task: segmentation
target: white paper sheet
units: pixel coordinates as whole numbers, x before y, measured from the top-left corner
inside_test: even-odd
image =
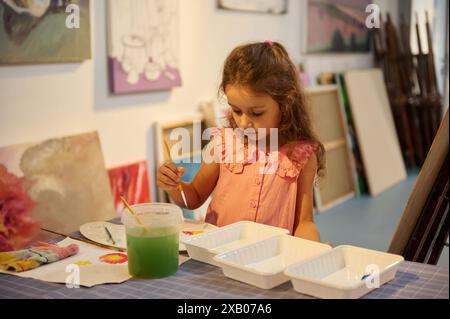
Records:
[[[65,283],[71,286],[81,286],[90,287],[101,284],[110,283],[121,283],[126,281],[131,278],[128,272],[128,261],[120,263],[120,259],[127,255],[125,253],[101,248],[79,241],[67,238],[57,244],[61,246],[65,246],[76,243],[79,247],[79,252],[74,256],[27,271],[18,273],[14,272],[0,270],[0,273],[8,274],[28,278],[32,278],[48,282],[61,283]],[[190,258],[180,255],[179,260],[179,266]],[[105,259],[111,262],[119,262],[114,264],[106,262]],[[100,258],[103,257],[103,262]]]

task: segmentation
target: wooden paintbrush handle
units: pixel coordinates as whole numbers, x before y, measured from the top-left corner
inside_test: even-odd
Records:
[[[127,250],[126,249],[102,244],[88,239],[81,238],[66,234],[57,232],[50,230],[42,228],[41,229],[41,230],[61,236],[70,238],[74,240],[80,241],[85,243],[97,246],[102,248],[119,251],[123,252]]]

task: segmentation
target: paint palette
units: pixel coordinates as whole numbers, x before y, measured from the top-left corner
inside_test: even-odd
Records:
[[[101,244],[106,245],[113,247],[122,248],[126,249],[126,238],[125,229],[124,225],[119,225],[108,222],[101,221],[97,221],[84,224],[80,226],[80,231],[83,236],[90,240],[97,242]],[[106,230],[107,228],[115,242],[112,242]]]
[[[81,234],[88,239],[108,246],[127,249],[126,241],[125,226],[102,221],[97,221],[84,224],[80,227]],[[192,236],[208,232],[217,228],[218,227],[207,223],[192,222],[186,219],[182,226],[180,232],[180,240],[179,251],[185,251],[186,248],[182,241]],[[114,244],[109,237],[105,227],[108,229],[115,242]]]

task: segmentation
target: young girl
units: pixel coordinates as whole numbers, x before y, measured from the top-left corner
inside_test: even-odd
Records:
[[[190,209],[199,208],[213,191],[212,200],[207,210],[206,221],[221,227],[241,220],[248,220],[288,229],[293,235],[315,241],[320,241],[320,236],[313,219],[313,183],[317,172],[321,172],[324,167],[324,149],[313,133],[309,116],[306,109],[297,71],[283,46],[277,42],[266,41],[240,46],[234,49],[225,61],[220,91],[225,94],[230,107],[229,120],[230,127],[243,131],[249,129],[266,129],[266,135],[256,135],[257,140],[274,141],[270,137],[271,129],[277,129],[278,146],[267,143],[264,151],[256,151],[256,157],[265,156],[266,162],[248,160],[255,154],[249,151],[247,138],[244,143],[245,160],[236,162],[225,160],[228,146],[233,144],[225,143],[225,129],[215,130],[213,135],[217,146],[211,152],[221,160],[211,163],[203,163],[192,183],[181,183]],[[183,200],[177,186],[184,172],[183,168],[178,168],[171,162],[167,162],[159,168],[157,176],[157,185],[166,191],[177,204],[184,207]],[[261,167],[275,159],[277,164],[273,173],[262,172]],[[278,152],[270,151],[277,146]],[[236,151],[232,150],[234,160]],[[235,134],[234,139],[241,138]]]

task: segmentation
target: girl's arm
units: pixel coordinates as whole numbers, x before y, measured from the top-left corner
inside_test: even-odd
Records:
[[[301,172],[301,174],[298,179],[298,185],[296,205],[296,213],[294,225],[294,235],[306,239],[316,241],[320,241],[320,234],[314,222],[313,211],[313,184],[317,169],[317,158],[313,153]]]
[[[189,183],[182,182],[183,190],[185,194],[187,203],[189,207],[187,209],[195,209],[201,206],[206,200],[214,189],[216,185],[219,174],[219,163],[208,163],[210,164],[203,163],[195,176],[193,181]],[[182,207],[185,207],[180,191],[177,189],[173,190],[168,190],[167,192],[171,198],[175,201],[176,204]]]
[[[220,168],[218,161],[212,160],[211,163],[207,162],[203,163],[191,183],[181,182],[184,193],[187,201],[188,209],[195,209],[201,206],[207,199],[215,187],[219,176]],[[157,175],[157,183],[158,187],[163,188],[178,206],[185,207],[185,205],[181,194],[178,188],[178,183],[184,173],[184,167],[177,167],[171,162],[167,162],[159,168]],[[214,142],[210,142],[209,151],[210,160],[211,159],[215,159],[215,151],[214,147]]]

